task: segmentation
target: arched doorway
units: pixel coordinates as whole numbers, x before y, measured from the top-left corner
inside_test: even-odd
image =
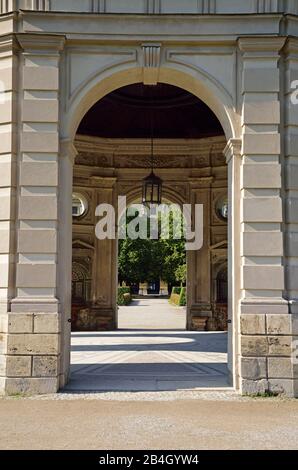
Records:
[[[295,267],[291,261],[295,243],[292,233],[296,215],[282,209],[291,205],[286,166],[292,169],[292,147],[295,155],[295,134],[290,130],[295,120],[291,115],[283,127],[279,112],[291,102],[292,92],[289,82],[284,94],[284,75],[294,67],[291,58],[296,39],[276,36],[274,20],[269,27],[265,38],[247,24],[246,30],[241,15],[204,17],[192,15],[171,15],[84,15],[73,13],[37,15],[20,24],[20,29],[8,44],[8,54],[12,61],[8,67],[14,85],[13,90],[20,98],[7,104],[10,124],[4,123],[4,144],[5,186],[3,193],[5,254],[3,268],[4,277],[3,288],[4,329],[3,342],[4,377],[0,384],[5,391],[39,390],[55,390],[68,380],[70,346],[72,221],[71,213],[72,177],[76,133],[85,114],[102,98],[124,86],[140,83],[155,85],[161,83],[177,86],[202,100],[217,117],[224,131],[227,147],[229,205],[228,282],[230,370],[236,387],[246,393],[278,389],[295,395],[295,374],[291,367],[290,381],[283,375],[277,383],[269,365],[272,353],[270,345],[272,329],[266,318],[289,322],[285,332],[291,342],[293,318],[288,313],[295,313]],[[42,346],[43,370],[37,373],[29,367],[25,378],[22,369],[11,379],[6,369],[14,353],[17,339],[7,330],[11,312],[15,321],[20,322],[19,332],[24,334],[24,348],[18,352],[26,354],[29,366],[34,363],[37,343]],[[22,324],[23,312],[30,312],[32,328]],[[284,347],[285,357],[290,369],[290,351]],[[49,376],[45,377],[48,362],[54,363]],[[211,255],[217,256],[215,251],[224,248],[214,243]],[[45,344],[43,334],[51,334]],[[267,22],[266,18],[259,14],[259,20]],[[40,328],[40,316],[46,325]],[[265,345],[260,354],[259,342]]]
[[[223,153],[226,141],[220,122],[205,104],[189,92],[174,86],[160,83],[154,86],[139,84],[123,87],[109,94],[94,104],[81,121],[76,137],[75,143],[78,154],[75,161],[73,194],[77,205],[79,200],[84,207],[73,216],[73,240],[79,240],[83,244],[93,247],[91,291],[90,299],[79,311],[81,328],[90,331],[112,330],[117,328],[117,240],[99,240],[94,239],[95,209],[99,203],[110,203],[117,209],[118,197],[141,195],[142,179],[147,175],[150,144],[154,139],[154,169],[163,180],[164,194],[182,204],[189,204],[192,209],[197,204],[204,205],[204,243],[201,250],[190,250],[188,254],[187,299],[187,329],[194,331],[214,331],[220,328],[214,318],[215,310],[212,300],[213,288],[211,280],[213,253],[220,244],[221,255],[227,259],[227,215],[220,203],[227,200],[227,170]],[[73,255],[74,261],[78,255],[75,248]],[[154,125],[152,135],[152,121]]]

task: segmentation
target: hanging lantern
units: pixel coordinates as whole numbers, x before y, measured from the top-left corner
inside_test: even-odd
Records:
[[[147,206],[154,205],[160,205],[162,201],[162,181],[159,177],[154,174],[153,169],[150,174],[145,178],[143,180],[142,203]]]
[[[154,170],[154,159],[153,136],[153,119],[151,113],[151,172],[148,176],[143,179],[142,198],[142,202],[144,206],[150,207],[150,205],[160,205],[162,201],[162,183],[163,183],[162,179],[155,175]]]

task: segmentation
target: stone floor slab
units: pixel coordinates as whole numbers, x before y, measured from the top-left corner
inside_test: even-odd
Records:
[[[192,390],[211,388],[220,388],[228,386],[227,373],[227,334],[223,332],[190,332],[183,329],[185,322],[185,309],[170,306],[166,299],[146,299],[135,301],[131,307],[120,307],[119,312],[119,330],[111,332],[77,332],[72,334],[72,371],[70,383],[65,387],[65,391],[75,392],[82,391],[90,392],[99,391],[107,392],[120,391],[126,392]]]

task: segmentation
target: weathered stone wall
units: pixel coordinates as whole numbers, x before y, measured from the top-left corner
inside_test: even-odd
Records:
[[[16,88],[17,82],[17,71],[18,63],[17,54],[18,46],[17,42],[13,36],[1,37],[0,44],[0,72],[1,84],[0,107],[0,130],[1,134],[0,145],[0,387],[2,390],[5,386],[5,377],[9,366],[6,355],[7,349],[7,335],[9,326],[8,315],[11,300],[15,294],[15,260],[16,226],[15,222],[16,216],[16,187],[17,183],[16,174],[17,148],[17,92]]]
[[[5,383],[4,388],[7,393],[30,392],[40,392],[44,393],[56,391],[59,386],[59,375],[61,371],[60,357],[61,347],[60,343],[61,317],[58,312],[57,289],[56,283],[57,275],[57,200],[59,139],[58,134],[58,100],[59,78],[58,72],[60,39],[46,38],[44,43],[32,41],[27,37],[18,37],[18,43],[22,53],[19,57],[19,66],[22,71],[18,82],[19,110],[18,119],[19,139],[16,149],[18,153],[18,173],[17,212],[15,223],[17,229],[16,260],[16,273],[14,281],[14,294],[6,320],[6,344],[5,348],[6,360]]]
[[[282,102],[280,103],[283,79],[282,57],[280,52],[286,43],[284,39],[257,40],[249,38],[240,40],[243,64],[243,79],[242,83],[243,103],[243,137],[241,174],[242,212],[241,218],[242,228],[242,282],[241,319],[242,391],[246,393],[270,391],[284,392],[293,396],[297,385],[295,380],[294,369],[291,359],[293,341],[297,333],[295,317],[289,314],[288,302],[284,299],[285,279],[285,261],[283,227],[284,214],[283,209],[283,196],[282,165],[283,161],[280,128]],[[294,272],[292,281],[298,282]]]
[[[287,314],[242,314],[241,319],[241,351],[242,357],[241,361],[242,389],[244,393],[263,393],[267,391],[278,393],[284,393],[293,397],[297,392],[297,365],[293,364],[292,349],[292,341],[298,338],[298,317]]]
[[[59,371],[59,365],[58,361],[60,350],[59,335],[60,327],[58,314],[36,313],[9,313],[8,318],[6,370],[6,377],[5,390],[7,394],[28,393],[52,393],[56,391],[58,386],[57,378]]]

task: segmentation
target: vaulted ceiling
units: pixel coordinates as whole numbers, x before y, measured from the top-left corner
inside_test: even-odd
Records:
[[[157,138],[199,138],[223,135],[221,124],[211,110],[201,101],[193,95],[180,88],[165,84],[159,84],[155,86],[147,86],[140,83],[121,88],[109,94],[99,101],[87,112],[78,129],[79,134],[110,138],[148,138],[152,137]]]

